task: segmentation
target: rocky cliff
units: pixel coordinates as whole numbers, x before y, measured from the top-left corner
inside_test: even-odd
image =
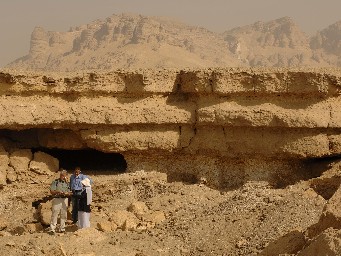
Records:
[[[297,69],[218,68],[214,69],[148,69],[133,71],[118,70],[110,72],[58,73],[0,72],[0,245],[6,255],[112,255],[340,255],[340,240],[341,214],[339,209],[341,172],[341,73],[339,69]],[[44,199],[59,167],[72,171],[74,166],[81,163],[83,171],[93,179],[93,201],[91,207],[91,228],[78,230],[68,219],[66,232],[52,236],[47,233],[51,212],[51,202]]]
[[[30,51],[27,55],[10,63],[8,67],[17,69],[30,70],[61,71],[94,70],[114,70],[120,68],[184,68],[261,66],[266,67],[301,67],[310,66],[315,67],[340,66],[340,22],[334,24],[310,37],[303,32],[290,18],[286,17],[267,22],[257,22],[251,25],[232,29],[221,34],[212,32],[200,27],[191,26],[161,17],[151,17],[129,14],[113,15],[104,20],[97,20],[89,24],[77,27],[73,27],[67,32],[58,32],[46,31],[40,27],[35,28],[31,35]]]
[[[226,188],[236,186],[250,179],[267,179],[276,186],[283,181],[276,176],[282,175],[292,179],[311,173],[299,171],[307,162],[330,157],[339,157],[341,153],[341,99],[340,95],[341,85],[340,71],[336,69],[332,70],[230,69],[203,69],[201,70],[162,70],[118,71],[107,73],[59,74],[17,73],[0,73],[0,128],[3,132],[2,143],[4,147],[78,149],[94,149],[104,152],[114,152],[122,154],[127,162],[128,171],[145,170],[160,170],[175,176],[190,175],[196,180],[204,179],[213,186]],[[25,131],[34,131],[35,136],[16,135],[6,132],[18,130]]]

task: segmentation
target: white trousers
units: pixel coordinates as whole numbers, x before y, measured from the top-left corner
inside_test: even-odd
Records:
[[[51,218],[50,227],[51,231],[55,231],[56,226],[59,213],[60,213],[60,230],[65,230],[65,223],[67,219],[67,212],[68,202],[68,198],[54,198],[52,201],[52,214]]]
[[[78,226],[81,230],[81,228],[86,228],[90,227],[90,214],[89,212],[79,211],[78,212]]]

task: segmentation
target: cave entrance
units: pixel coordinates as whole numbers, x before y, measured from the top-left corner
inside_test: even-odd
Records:
[[[58,159],[59,161],[59,166],[71,172],[78,166],[85,172],[91,174],[114,174],[126,172],[127,164],[122,154],[116,153],[107,153],[86,147],[87,146],[77,132],[71,130],[65,129],[31,128],[33,129],[19,130],[0,129],[0,147],[2,146],[9,149],[31,149],[32,153],[39,151],[46,153]],[[75,145],[77,146],[71,149],[68,144]]]
[[[72,172],[77,166],[81,168],[81,170],[89,174],[109,174],[122,173],[126,171],[127,165],[123,155],[118,153],[106,153],[98,151],[93,149],[73,150],[52,149],[40,148],[38,149],[34,149],[34,151],[39,151],[44,152],[58,159],[60,167],[67,170],[68,172]]]

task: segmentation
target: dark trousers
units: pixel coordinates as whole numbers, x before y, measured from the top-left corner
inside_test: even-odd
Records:
[[[78,220],[78,216],[79,202],[79,197],[77,197],[81,194],[81,190],[77,191],[73,191],[73,194],[71,199],[72,203],[72,220],[75,224]]]

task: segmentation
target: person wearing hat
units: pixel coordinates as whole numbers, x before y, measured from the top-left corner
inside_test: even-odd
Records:
[[[80,167],[76,167],[73,174],[71,175],[70,180],[70,186],[72,193],[71,202],[72,200],[72,220],[74,224],[76,224],[78,220],[79,202],[79,197],[81,193],[83,190],[83,186],[81,182],[83,180],[86,178],[88,178],[90,180],[90,184],[92,184],[92,181],[88,176],[81,173]]]
[[[71,194],[71,191],[68,183],[66,179],[67,177],[67,172],[66,170],[62,170],[58,173],[60,174],[59,178],[54,180],[51,184],[50,188],[50,192],[54,198],[52,200],[52,214],[50,224],[50,233],[54,235],[57,223],[57,219],[60,212],[60,232],[65,232],[65,224],[67,217],[68,198]]]
[[[92,201],[92,197],[91,182],[89,178],[86,178],[81,181],[83,188],[81,194],[77,197],[79,197],[78,214],[78,227],[81,229],[90,227],[90,214],[91,210],[90,205]]]

